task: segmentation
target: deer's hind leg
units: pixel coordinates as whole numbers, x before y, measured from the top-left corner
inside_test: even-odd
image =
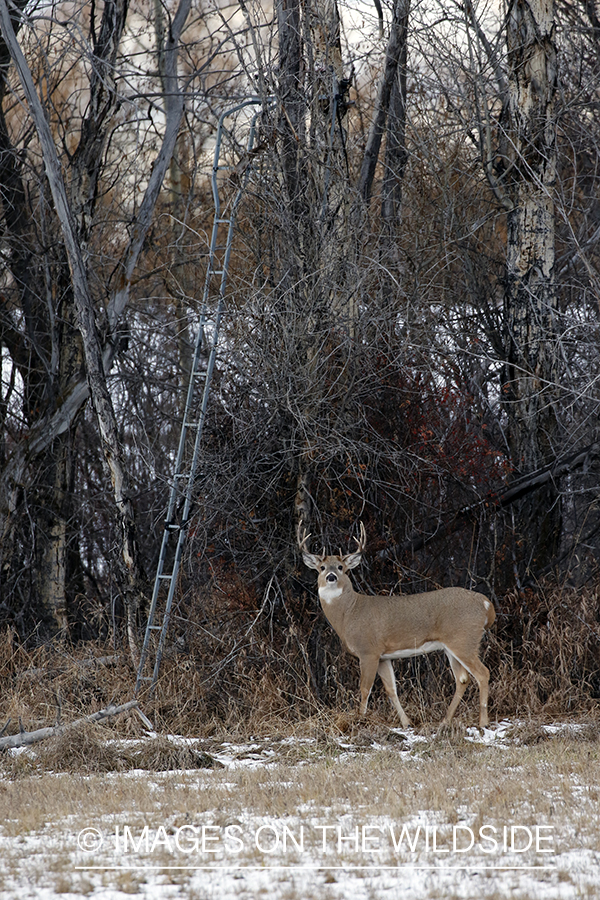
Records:
[[[454,657],[446,648],[446,653],[452,669],[456,685],[455,693],[450,705],[442,722],[443,725],[448,725],[453,717],[466,689],[469,679],[469,674],[467,670],[456,657]]]
[[[456,681],[456,692],[444,719],[445,725],[450,721],[464,693],[470,674],[478,684],[480,705],[479,727],[484,729],[488,724],[488,711],[489,671],[475,653],[470,659],[464,658],[459,660],[446,648],[447,653]]]

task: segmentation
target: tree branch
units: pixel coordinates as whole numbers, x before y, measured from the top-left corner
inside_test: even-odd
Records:
[[[130,710],[138,708],[138,702],[134,700],[119,706],[110,706],[88,716],[81,718],[66,726],[57,725],[36,730],[32,732],[22,732],[18,734],[0,738],[0,749],[7,749],[30,745],[75,728],[86,723],[97,722]]]
[[[420,534],[400,544],[384,549],[378,553],[379,558],[388,559],[395,553],[417,552],[434,539],[456,528],[457,523],[468,518],[483,508],[494,508],[503,509],[539,489],[550,482],[588,465],[592,461],[600,458],[600,444],[595,442],[532,473],[523,477],[501,493],[491,492],[476,503],[462,508],[448,518],[446,528],[433,530],[431,534]]]
[[[146,190],[137,217],[134,223],[128,247],[123,260],[117,289],[108,305],[108,316],[111,332],[115,331],[119,319],[128,301],[131,281],[145,239],[151,223],[155,206],[171,159],[173,155],[184,110],[184,95],[180,90],[177,70],[179,41],[191,7],[191,0],[180,0],[179,6],[169,29],[163,52],[165,99],[165,130],[162,144],[157,157],[154,162]]]

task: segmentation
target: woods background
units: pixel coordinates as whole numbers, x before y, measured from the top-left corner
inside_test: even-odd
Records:
[[[599,476],[600,8],[591,0],[514,0],[507,4],[456,2],[337,3],[333,0],[220,3],[198,1],[0,2],[0,332],[2,375],[0,414],[1,624],[11,645],[61,648],[92,641],[136,654],[157,562],[204,284],[213,211],[209,180],[218,114],[251,95],[264,101],[253,152],[245,154],[248,115],[234,117],[223,152],[231,167],[222,180],[225,203],[248,178],[237,220],[222,329],[161,693],[165,703],[178,668],[209,710],[225,715],[234,700],[246,709],[259,686],[278,704],[337,702],[356,676],[318,610],[313,578],[301,565],[294,536],[301,518],[318,546],[349,548],[362,520],[368,535],[368,559],[356,576],[364,591],[412,593],[452,583],[481,590],[495,601],[498,625],[487,649],[497,707],[508,713],[509,672],[521,683],[511,696],[511,710],[596,700],[600,692],[598,630]],[[436,663],[410,663],[426,688]],[[206,340],[214,328],[214,310],[208,309]]]

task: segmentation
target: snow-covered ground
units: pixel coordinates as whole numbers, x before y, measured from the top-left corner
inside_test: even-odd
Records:
[[[396,753],[376,744],[360,751],[360,771],[355,768],[358,751],[350,741],[338,740],[338,752],[317,763],[311,758],[311,739],[280,741],[275,751],[266,741],[247,744],[223,743],[214,754],[222,767],[173,773],[129,772],[90,776],[31,776],[22,780],[23,808],[30,790],[32,803],[41,804],[49,790],[71,792],[63,815],[42,823],[32,812],[30,824],[19,802],[19,814],[0,824],[0,897],[57,900],[58,896],[120,900],[127,898],[197,898],[201,900],[267,897],[271,900],[354,898],[512,898],[552,900],[600,896],[600,844],[589,837],[600,824],[595,782],[587,786],[570,777],[568,758],[551,759],[543,809],[527,809],[527,792],[489,805],[457,806],[453,816],[444,808],[418,808],[419,800],[435,787],[421,782],[435,774],[435,766],[419,764],[421,750],[427,755],[427,740],[404,729]],[[413,781],[416,806],[392,815],[385,800],[357,804],[352,792],[362,771],[366,790],[372,790],[367,774],[386,753],[390,790]],[[488,745],[498,755],[508,751],[506,722],[480,733],[475,728],[467,731],[466,742]],[[326,768],[326,800],[312,800],[308,778],[316,765]],[[286,744],[298,752],[292,763],[282,761],[280,750]],[[503,791],[503,781],[494,773],[485,791]],[[138,784],[146,799],[132,801],[131,786]],[[457,777],[466,778],[458,753]],[[580,797],[581,815],[572,805]],[[0,780],[0,795],[9,784]],[[264,780],[253,783],[257,771]]]

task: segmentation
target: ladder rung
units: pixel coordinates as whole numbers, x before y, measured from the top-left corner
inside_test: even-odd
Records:
[[[148,630],[160,630],[162,629],[162,625],[147,625]]]
[[[157,577],[160,579],[169,580],[173,578],[172,574],[166,574],[168,575],[163,574],[159,574]]]

